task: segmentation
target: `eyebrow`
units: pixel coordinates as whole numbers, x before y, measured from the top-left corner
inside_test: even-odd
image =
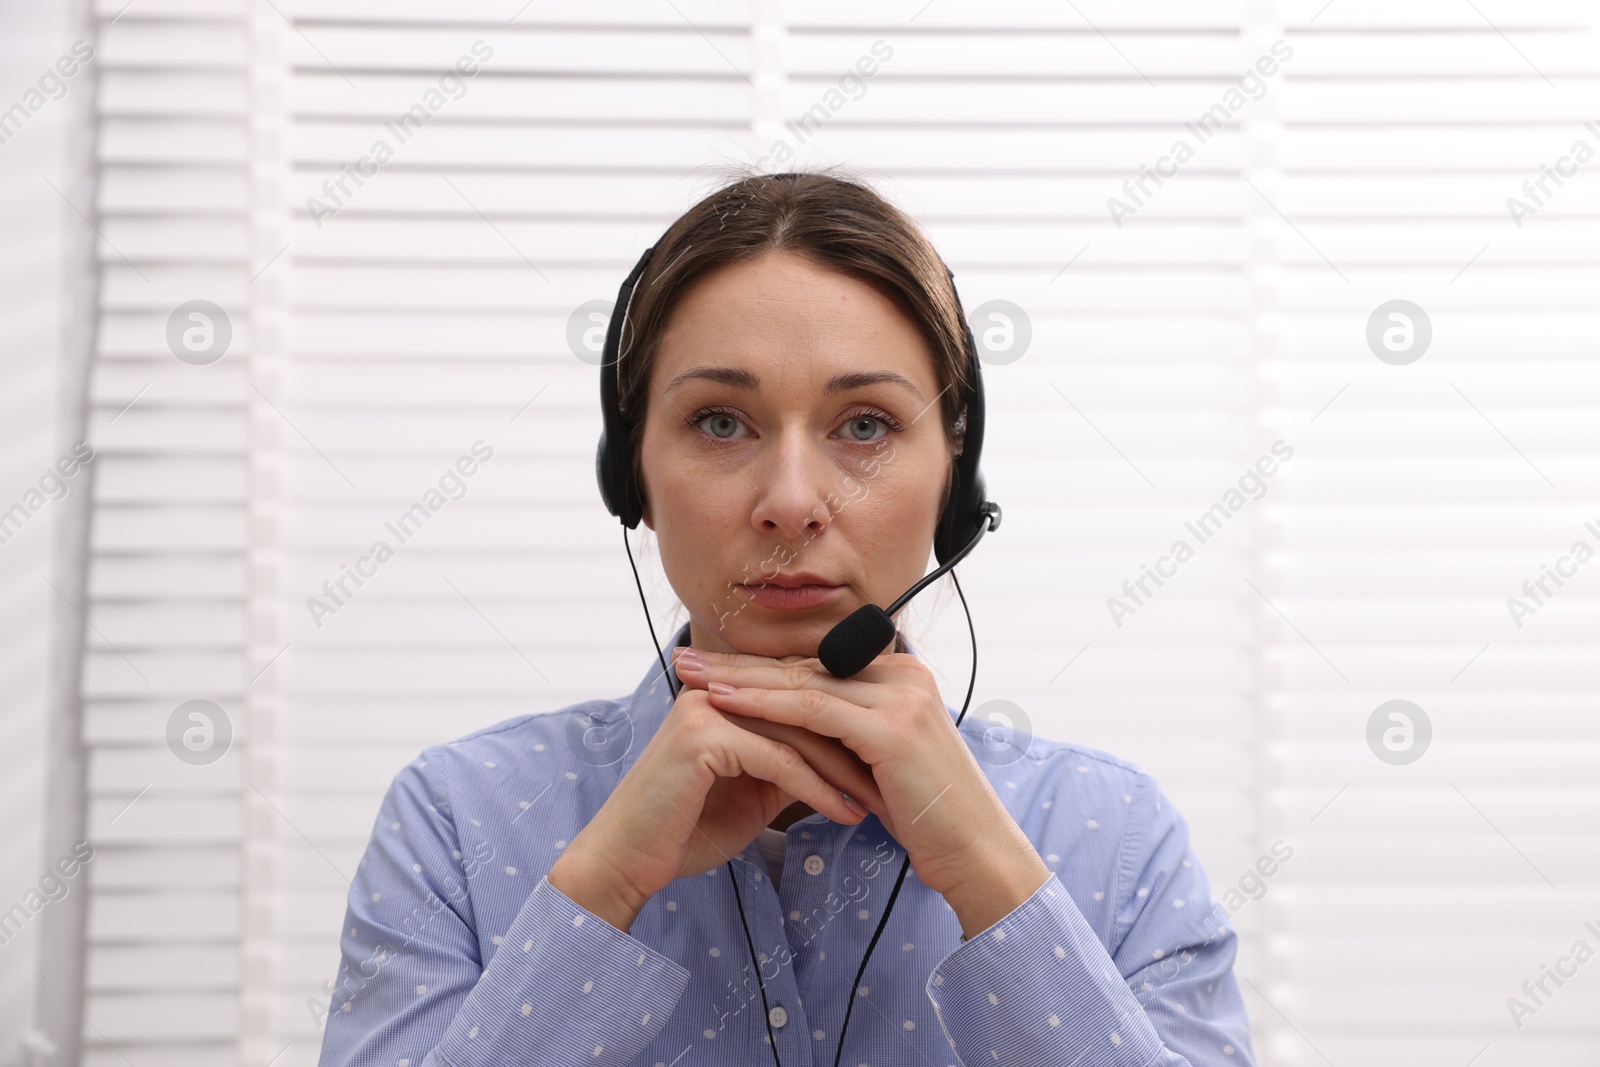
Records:
[[[676,376],[667,386],[663,393],[669,392],[683,382],[693,379],[706,379],[736,388],[760,391],[760,377],[747,370],[724,367],[695,367]],[[829,379],[824,388],[824,393],[829,394],[881,383],[901,385],[920,401],[924,399],[917,387],[908,379],[897,373],[886,371],[862,371],[837,375]]]

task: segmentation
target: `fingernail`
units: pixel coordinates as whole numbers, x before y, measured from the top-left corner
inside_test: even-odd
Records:
[[[685,648],[677,658],[677,666],[681,669],[699,670],[704,668],[705,664],[698,651],[692,648]]]
[[[870,814],[869,810],[857,802],[847,795],[841,794],[842,799],[847,807],[858,815],[864,818]]]
[[[720,694],[731,694],[735,692],[735,687],[731,685],[721,682],[709,682],[707,688],[712,692]]]

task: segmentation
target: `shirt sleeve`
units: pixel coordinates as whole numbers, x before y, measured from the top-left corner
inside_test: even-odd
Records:
[[[925,988],[953,1050],[966,1063],[1020,1062],[1095,1064],[1107,1067],[1251,1067],[1254,1062],[1246,1012],[1232,969],[1237,939],[1224,910],[1212,902],[1205,875],[1191,849],[1186,824],[1148,776],[1141,776],[1120,850],[1110,952],[1054,874],[1021,906],[951,952],[932,972]]]
[[[423,758],[400,771],[383,802],[375,829],[351,886],[341,940],[341,962],[328,1005],[319,1067],[483,1067],[508,1063],[618,1067],[631,1063],[658,1034],[691,977],[687,969],[588,911],[542,878],[486,963],[481,957],[469,891],[473,878],[493,862],[492,847],[482,842],[464,849],[449,813],[442,758]]]

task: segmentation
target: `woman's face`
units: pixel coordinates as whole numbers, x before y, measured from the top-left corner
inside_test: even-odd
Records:
[[[821,266],[803,254],[781,250],[704,275],[679,301],[664,332],[652,370],[641,457],[647,526],[657,533],[666,575],[691,615],[691,644],[704,649],[778,657],[795,654],[814,656],[825,632],[865,602],[886,606],[925,574],[953,453],[943,432],[939,386],[930,352],[912,320],[871,284]],[[769,584],[808,574],[823,585],[840,587],[801,607],[779,607]]]

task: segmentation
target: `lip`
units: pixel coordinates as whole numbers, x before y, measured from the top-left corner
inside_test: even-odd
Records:
[[[776,575],[771,581],[759,583],[741,583],[749,600],[757,605],[774,610],[808,610],[828,603],[841,594],[845,587],[826,582],[818,576],[802,572]]]
[[[837,587],[837,583],[832,583],[822,576],[809,572],[797,571],[785,573],[781,572],[770,579],[765,579],[752,583],[744,583],[747,587],[754,588],[764,586],[774,586],[786,588],[795,588],[809,585],[831,587]]]

